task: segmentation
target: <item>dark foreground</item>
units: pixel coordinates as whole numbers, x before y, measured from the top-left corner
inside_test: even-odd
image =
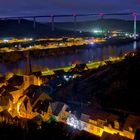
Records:
[[[50,123],[46,123],[42,124],[41,128],[39,129],[38,129],[36,124],[32,122],[29,122],[29,126],[28,129],[25,129],[19,126],[9,125],[2,123],[4,124],[0,124],[0,139],[3,140],[38,140],[48,139],[49,140],[97,140],[101,139],[93,135],[86,132],[76,130],[69,127],[68,126],[61,123],[54,122]]]

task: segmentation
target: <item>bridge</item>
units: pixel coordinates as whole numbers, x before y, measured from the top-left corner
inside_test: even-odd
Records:
[[[133,33],[134,41],[137,37],[137,15],[139,15],[139,14],[135,12],[123,13],[105,13],[101,12],[103,13],[95,13],[83,14],[79,14],[73,13],[75,14],[70,14],[54,15],[45,15],[29,16],[21,16],[5,17],[0,17],[0,20],[4,20],[13,19],[18,20],[18,24],[20,24],[20,20],[23,19],[33,19],[33,28],[36,28],[36,20],[40,18],[51,18],[51,30],[54,31],[55,29],[54,25],[55,23],[55,18],[60,18],[64,17],[66,18],[73,17],[74,27],[75,30],[76,28],[76,24],[78,17],[85,17],[98,16],[102,18],[106,16],[129,16],[133,17],[134,24],[133,27],[134,25],[133,29]]]

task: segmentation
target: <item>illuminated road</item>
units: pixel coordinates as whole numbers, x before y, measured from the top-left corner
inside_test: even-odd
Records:
[[[100,67],[98,66],[102,66],[106,65],[106,63],[107,61],[116,62],[123,60],[125,58],[125,54],[123,57],[118,57],[110,58],[106,60],[102,61],[98,61],[90,62],[86,64],[89,69],[94,69]],[[45,71],[42,71],[42,74],[45,75],[52,75],[53,73],[53,71],[58,70],[65,70],[63,71],[68,72],[72,67],[73,69],[75,65],[73,65],[69,66],[63,67],[51,69],[49,71],[49,69]]]

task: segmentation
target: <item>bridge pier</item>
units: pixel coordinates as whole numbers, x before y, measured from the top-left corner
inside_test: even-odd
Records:
[[[105,14],[103,13],[99,13],[99,15],[101,18],[101,29],[102,35],[101,35],[103,38],[103,29],[104,31],[103,21]]]
[[[18,19],[18,24],[22,23],[21,22],[21,19],[19,17]]]
[[[104,13],[100,13],[99,15],[101,18],[102,20],[104,18],[105,14]]]
[[[133,13],[134,23],[134,28],[133,31],[134,29],[133,35],[135,41],[137,37],[137,16],[136,12]]]
[[[54,16],[52,14],[51,19],[51,26],[53,32],[54,30]]]
[[[75,14],[73,14],[74,20],[74,31],[76,31],[77,25],[77,15]]]
[[[37,18],[33,17],[33,27],[35,30],[36,26],[36,19]]]

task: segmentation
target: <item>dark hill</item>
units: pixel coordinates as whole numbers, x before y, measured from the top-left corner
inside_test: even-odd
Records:
[[[129,20],[113,19],[100,19],[98,20],[89,21],[81,22],[77,22],[76,26],[77,28],[77,30],[86,31],[92,31],[94,29],[102,29],[106,31],[109,30],[117,30],[129,32],[133,32],[133,21]],[[72,22],[67,22],[63,23],[64,22],[60,23],[56,23],[57,28],[71,30],[75,29],[74,28],[74,23]],[[140,27],[139,29],[140,23],[140,21],[137,21],[137,31],[140,32]]]
[[[140,51],[139,53],[138,51],[136,56],[127,56],[126,59],[120,62],[115,63],[111,63],[106,66],[101,67],[95,70],[90,70],[80,78],[71,83],[70,85],[66,86],[64,91],[62,90],[61,90],[56,94],[66,101],[77,102],[83,102],[83,104],[88,105],[92,108],[97,107],[101,107],[106,110],[114,111],[131,112],[139,114],[139,110],[140,102],[139,103],[140,95],[140,85],[139,87],[140,79]]]
[[[78,32],[74,31],[74,27],[75,27],[73,22],[55,22],[55,31],[51,31],[51,23],[42,23],[38,22],[36,23],[36,27],[34,30],[33,25],[33,21],[27,20],[21,20],[21,22],[22,23],[18,24],[18,20],[0,20],[0,37],[31,37],[50,36],[74,36],[72,35],[82,36],[80,35],[88,36],[92,35],[92,33],[88,33],[90,30],[90,32],[94,29],[102,29],[106,31],[111,30],[118,30],[130,32],[133,32],[133,21],[129,21],[117,19],[99,19],[101,20],[85,21],[77,22],[76,27],[77,31]],[[137,29],[139,33],[140,31],[140,21],[137,22],[138,27]],[[82,34],[78,31],[83,31],[83,33]]]
[[[73,33],[73,31],[70,31],[66,32],[61,29],[57,29],[54,31],[51,30],[51,23],[44,24],[42,23],[37,22],[36,24],[36,28],[33,27],[33,21],[25,20],[21,20],[19,25],[18,20],[1,20],[0,23],[0,37],[32,37],[49,36],[55,36],[72,35]]]

